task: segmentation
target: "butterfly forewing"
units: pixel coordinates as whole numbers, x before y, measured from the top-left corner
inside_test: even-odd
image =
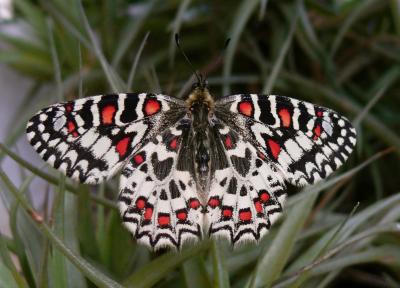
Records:
[[[176,117],[182,117],[183,104],[167,96],[141,93],[142,94],[127,94],[101,95],[53,105],[43,109],[30,119],[27,126],[27,137],[31,144],[44,160],[70,177],[84,183],[98,183],[114,175],[131,155],[135,151],[161,130],[170,125],[169,120],[176,121]]]
[[[353,150],[356,143],[356,132],[346,118],[329,109],[306,102],[281,96],[249,94],[241,94],[228,97],[217,102],[216,116],[225,119],[233,129],[238,131],[262,153],[265,160],[279,169],[284,174],[285,180],[296,186],[302,186],[314,183],[328,176],[345,162]]]

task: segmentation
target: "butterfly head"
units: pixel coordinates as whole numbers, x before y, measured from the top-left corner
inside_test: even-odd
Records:
[[[191,92],[186,100],[186,102],[187,106],[192,113],[195,113],[200,109],[207,112],[211,111],[214,107],[214,101],[208,90],[208,82],[200,75],[198,81],[193,84]]]

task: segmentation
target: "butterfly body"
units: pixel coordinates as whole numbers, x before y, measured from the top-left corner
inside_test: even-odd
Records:
[[[281,213],[286,196],[286,182],[299,186],[310,185],[326,177],[343,164],[352,152],[356,142],[356,132],[347,119],[332,110],[296,99],[273,95],[239,94],[214,100],[204,83],[198,83],[184,101],[161,94],[137,93],[102,95],[52,105],[41,110],[28,122],[27,129],[28,140],[43,159],[70,177],[83,183],[96,184],[112,176],[121,169],[120,191],[118,199],[122,220],[138,241],[155,250],[166,247],[179,250],[186,242],[194,242],[206,236],[228,239],[235,247],[247,242],[257,242],[265,235]]]

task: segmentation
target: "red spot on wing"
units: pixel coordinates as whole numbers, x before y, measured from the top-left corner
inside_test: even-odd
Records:
[[[289,127],[291,122],[291,116],[289,111],[285,108],[281,109],[280,109],[278,113],[281,120],[283,126],[285,127]]]
[[[145,102],[144,107],[144,112],[145,116],[150,116],[154,114],[159,112],[161,109],[161,105],[159,101],[154,99],[149,99]]]
[[[250,210],[244,210],[239,212],[239,219],[242,221],[250,221],[252,217],[252,214]]]
[[[101,111],[101,115],[102,123],[105,124],[112,124],[113,122],[114,117],[116,110],[115,106],[113,105],[106,105]]]
[[[144,162],[144,157],[140,154],[138,154],[134,156],[133,159],[133,160],[136,165],[139,165]]]
[[[72,134],[73,137],[78,137],[79,135],[77,131],[76,130],[76,126],[74,122],[72,121],[68,121],[67,124],[67,128],[69,133]]]
[[[178,142],[177,137],[176,137],[172,139],[169,144],[169,148],[173,150],[176,150],[178,147]]]
[[[217,207],[218,205],[219,207],[220,202],[218,198],[212,198],[208,201],[208,205],[213,208]]]
[[[71,133],[76,129],[75,123],[72,121],[68,121],[67,125],[68,127],[68,132]]]
[[[187,219],[187,215],[186,211],[179,211],[181,212],[177,212],[177,218],[180,220],[185,221]]]
[[[260,201],[264,203],[267,203],[265,202],[269,201],[270,197],[270,195],[267,191],[263,190],[261,190],[259,194],[260,198]]]
[[[314,133],[314,138],[312,139],[316,140],[320,137],[322,130],[321,131],[321,127],[318,123],[317,127],[316,125],[313,131]]]
[[[191,199],[189,204],[190,208],[195,209],[197,209],[200,205],[200,203],[198,199]]]
[[[263,213],[263,209],[262,205],[260,201],[257,201],[254,203],[257,213]]]
[[[146,201],[143,199],[139,198],[136,202],[136,207],[139,209],[143,209],[145,207]]]
[[[119,154],[121,157],[125,156],[128,150],[129,140],[130,142],[130,137],[125,137],[118,142],[116,146],[116,150]]]
[[[321,111],[317,111],[316,115],[319,117],[322,117],[323,116],[323,112]]]
[[[168,215],[159,215],[158,218],[158,224],[161,226],[166,226],[170,224],[170,216]]]
[[[227,149],[231,149],[232,147],[232,140],[230,136],[231,135],[226,135],[224,142],[224,144]]]
[[[226,209],[223,209],[222,213],[223,217],[230,218],[232,217],[232,209],[228,208],[224,208]]]
[[[238,111],[242,114],[246,116],[251,117],[253,114],[253,104],[251,102],[247,101],[242,101],[244,102],[240,102],[238,106]]]
[[[72,107],[73,109],[72,104],[68,103],[70,104],[66,104],[65,108],[68,113],[72,112]]]
[[[275,159],[277,159],[281,150],[280,144],[275,141],[271,139],[268,139],[268,145],[272,154]]]
[[[144,217],[145,220],[151,220],[153,212],[153,208],[149,207],[148,206],[145,210]]]

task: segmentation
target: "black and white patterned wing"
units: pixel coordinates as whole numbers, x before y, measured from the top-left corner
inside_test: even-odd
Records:
[[[56,104],[43,109],[30,119],[27,125],[27,136],[30,143],[43,159],[70,177],[83,183],[98,183],[114,175],[124,164],[136,150],[146,143],[149,139],[174,123],[185,114],[184,103],[180,101],[164,95],[159,95],[142,93],[140,94],[122,94],[94,96],[69,102]]]
[[[257,242],[266,234],[270,227],[278,218],[282,211],[282,206],[286,198],[284,180],[276,168],[265,161],[255,147],[234,130],[216,119],[213,134],[214,139],[212,152],[219,160],[211,164],[213,175],[210,184],[209,195],[206,210],[207,230],[211,237],[223,238],[227,239],[236,247],[248,242]],[[220,162],[227,163],[221,168]]]
[[[348,158],[356,144],[356,131],[346,118],[329,109],[306,102],[281,96],[248,94],[243,94],[226,97],[217,102],[215,115],[256,147],[268,163],[275,166],[291,184],[298,186],[312,184],[326,177],[341,166]]]
[[[184,118],[171,128],[158,135],[137,152],[131,159],[122,171],[119,200],[119,207],[123,221],[128,230],[137,238],[138,242],[144,244],[154,250],[163,248],[180,249],[184,243],[198,241],[202,235],[203,212],[201,203],[197,193],[197,188],[194,176],[193,149],[191,149],[191,126],[189,118]]]

